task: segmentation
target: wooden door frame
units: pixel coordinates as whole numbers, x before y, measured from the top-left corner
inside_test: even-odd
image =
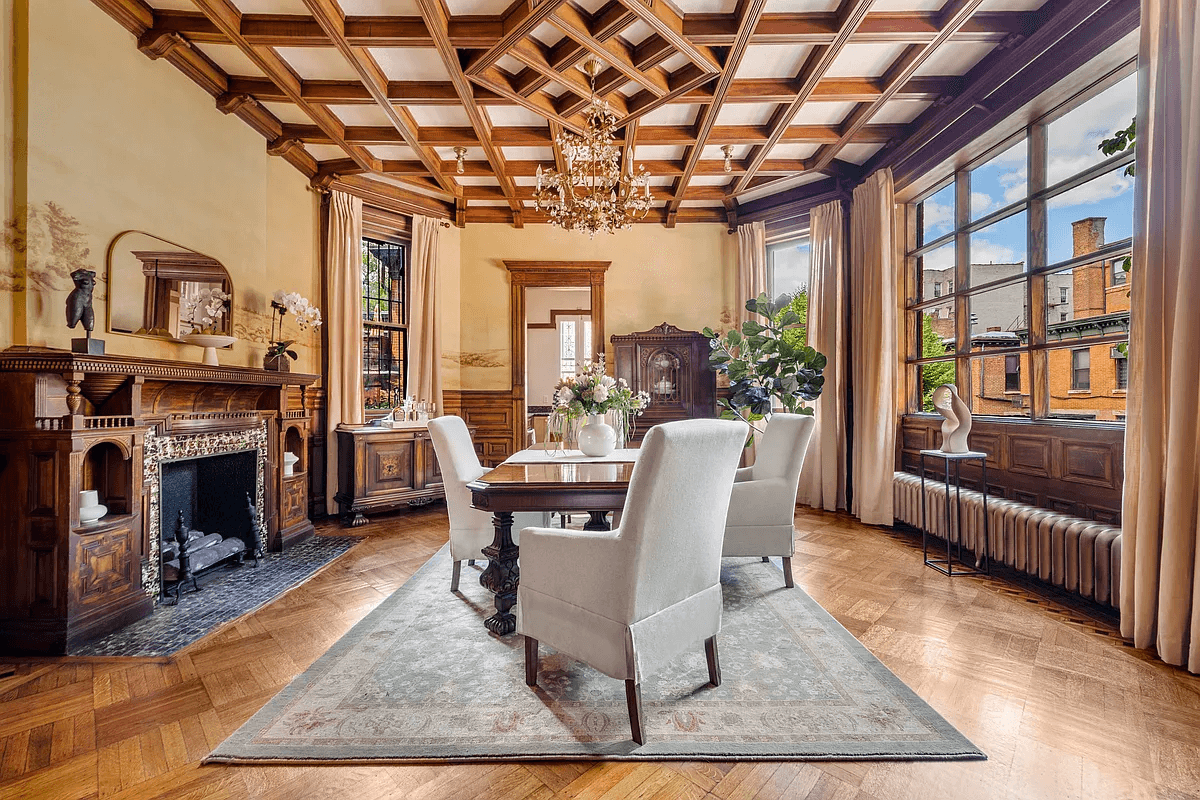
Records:
[[[511,321],[512,407],[513,411],[512,452],[516,452],[523,448],[527,429],[526,416],[526,289],[530,287],[590,287],[590,310],[592,321],[594,358],[604,351],[604,276],[612,261],[535,261],[503,260],[510,276],[511,296]]]

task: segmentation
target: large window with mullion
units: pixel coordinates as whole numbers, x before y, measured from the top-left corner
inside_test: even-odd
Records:
[[[407,353],[406,281],[407,273],[407,247],[402,243],[362,238],[362,284],[363,374],[364,405],[368,412],[391,409],[401,404],[405,396]]]
[[[1132,151],[1105,156],[1098,143],[1129,124],[1136,106],[1136,78],[1130,63],[1028,126],[1026,130],[945,179],[909,207],[907,266],[910,275],[907,302],[909,411],[931,411],[930,394],[939,383],[954,382],[977,414],[1012,417],[1119,422],[1124,418],[1129,310],[1127,281],[1133,217]]]

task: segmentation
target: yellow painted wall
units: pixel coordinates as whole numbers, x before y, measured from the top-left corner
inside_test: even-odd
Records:
[[[670,230],[654,224],[640,224],[614,235],[599,235],[594,239],[547,225],[531,225],[519,230],[503,224],[469,225],[461,231],[459,347],[453,350],[444,338],[443,366],[447,373],[459,372],[460,388],[479,390],[510,389],[510,288],[503,260],[611,260],[605,283],[605,337],[646,329],[665,321],[684,329],[698,330],[707,325],[717,327],[732,317],[735,304],[737,243],[724,224],[688,224]],[[613,349],[606,342],[609,359]]]
[[[65,348],[83,331],[66,328],[63,302],[73,286],[69,273],[82,266],[97,271],[95,336],[106,339],[108,352],[195,361],[202,353],[195,346],[105,332],[106,248],[122,230],[142,230],[219,259],[230,273],[235,289],[235,332],[241,341],[218,355],[224,364],[259,366],[269,337],[270,299],[276,289],[296,291],[319,304],[320,288],[317,259],[319,201],[302,175],[284,161],[266,155],[264,139],[235,117],[216,110],[212,98],[166,62],[150,60],[137,51],[135,39],[88,0],[38,0],[28,4],[28,112],[27,203],[4,209],[11,228],[27,245],[27,268],[18,267],[9,283],[26,281],[31,291],[23,298],[1,284],[0,348],[14,343]],[[319,372],[319,335],[299,337],[297,371]],[[284,338],[296,338],[299,332],[289,317]],[[27,328],[14,319],[23,310],[28,316]],[[5,197],[11,204],[14,191],[6,184]]]

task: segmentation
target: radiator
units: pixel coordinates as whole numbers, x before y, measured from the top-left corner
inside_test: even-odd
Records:
[[[1037,578],[1114,608],[1119,608],[1121,529],[1096,522],[1004,499],[988,496],[987,508],[990,539],[988,553],[992,559]],[[894,518],[918,529],[921,525],[921,476],[897,471],[894,476]],[[961,540],[964,546],[979,551],[984,531],[982,494],[963,488]],[[925,482],[927,523],[930,534],[946,538],[945,504],[947,487],[945,483],[927,478]],[[957,542],[960,538],[955,529],[953,488],[951,488],[951,541]]]

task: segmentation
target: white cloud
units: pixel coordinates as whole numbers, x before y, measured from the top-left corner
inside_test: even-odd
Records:
[[[979,217],[996,207],[994,199],[988,194],[984,192],[973,191],[971,195],[971,209],[973,217]]]
[[[952,244],[940,247],[924,256],[922,267],[924,271],[935,271],[953,268],[955,264],[955,247]]]
[[[1097,178],[1069,191],[1051,198],[1048,202],[1048,209],[1067,208],[1095,203],[1114,198],[1132,190],[1134,186],[1134,178],[1124,175],[1122,170]]]
[[[923,204],[924,223],[925,229],[936,236],[949,232],[953,223],[953,209],[951,205],[939,203],[932,200],[926,200]]]
[[[1051,184],[1064,179],[1107,158],[1098,148],[1101,140],[1109,137],[1116,131],[1127,127],[1136,110],[1136,75],[1131,75],[1048,125],[1048,178]]]
[[[971,242],[971,260],[973,264],[996,263],[1016,263],[1023,260],[1018,255],[1017,251],[1005,245],[995,243],[985,239],[979,239],[973,238]]]

